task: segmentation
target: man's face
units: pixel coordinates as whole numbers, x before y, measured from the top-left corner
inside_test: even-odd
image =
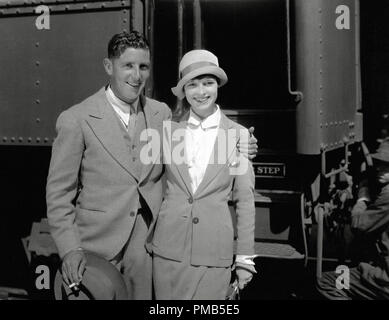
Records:
[[[111,87],[116,96],[127,103],[132,103],[136,101],[144,88],[147,80],[150,75],[150,53],[148,49],[132,48],[127,48],[121,55],[119,58],[105,59],[104,62],[105,69],[110,78]]]

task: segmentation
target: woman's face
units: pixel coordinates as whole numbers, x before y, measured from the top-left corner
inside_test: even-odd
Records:
[[[199,117],[204,118],[210,115],[216,110],[216,106],[215,102],[217,98],[218,90],[218,83],[216,77],[209,75],[202,75],[187,82],[184,87],[184,90],[186,98],[191,107],[192,111],[196,113]]]

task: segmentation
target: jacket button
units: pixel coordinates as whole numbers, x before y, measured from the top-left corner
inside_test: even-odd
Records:
[[[135,214],[132,210],[130,213],[131,218],[132,217],[136,216],[135,215]]]
[[[194,198],[190,197],[189,196],[188,201],[191,205],[193,203],[193,199]]]
[[[199,218],[198,217],[194,217],[192,221],[195,225],[196,224],[199,222]]]

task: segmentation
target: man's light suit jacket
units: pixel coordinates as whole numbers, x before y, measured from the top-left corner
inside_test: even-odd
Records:
[[[142,166],[141,176],[137,179],[130,162],[131,152],[126,144],[114,110],[107,100],[104,87],[95,94],[60,114],[56,124],[57,136],[54,142],[47,184],[47,213],[52,235],[58,248],[61,259],[69,251],[81,247],[101,255],[107,259],[111,259],[121,250],[128,239],[134,224],[139,201],[139,193],[144,198],[154,217],[159,213],[163,194],[161,178],[164,169],[159,157],[154,157],[159,164],[152,163]],[[171,118],[171,112],[167,105],[145,97],[141,97],[148,129],[153,129],[162,134],[162,121]]]

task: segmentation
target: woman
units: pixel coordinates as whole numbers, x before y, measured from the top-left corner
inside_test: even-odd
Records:
[[[167,190],[156,225],[152,243],[153,255],[153,274],[156,299],[225,299],[230,281],[234,250],[234,236],[233,225],[228,203],[232,191],[232,198],[236,205],[237,227],[237,241],[235,266],[239,287],[242,288],[250,281],[255,270],[254,265],[254,230],[255,218],[254,195],[254,176],[252,167],[247,158],[237,153],[236,146],[238,139],[248,135],[247,130],[225,116],[216,103],[218,88],[227,82],[227,75],[218,65],[218,58],[207,50],[193,50],[184,55],[180,63],[180,82],[171,90],[180,99],[186,99],[190,107],[187,120],[169,123],[172,138],[164,143],[164,158],[166,166]]]

